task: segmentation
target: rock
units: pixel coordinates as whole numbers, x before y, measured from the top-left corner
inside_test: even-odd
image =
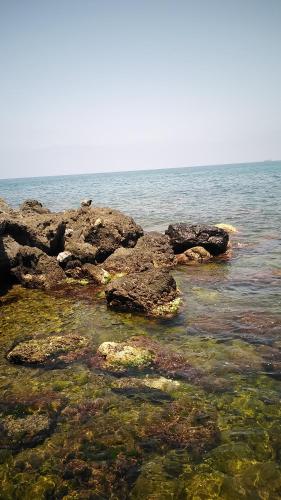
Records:
[[[237,233],[238,231],[233,225],[222,223],[218,223],[220,224],[215,224],[215,226],[226,231],[228,233]]]
[[[84,264],[81,269],[83,277],[90,280],[89,281],[98,285],[102,285],[107,284],[110,280],[110,274],[105,270],[101,267],[96,266],[92,264]]]
[[[32,211],[20,216],[18,215],[8,216],[4,220],[2,216],[1,222],[4,227],[3,235],[9,235],[21,245],[39,248],[41,250],[50,255],[56,255],[64,249],[64,240],[65,224],[60,215],[41,214]]]
[[[86,481],[90,478],[92,473],[91,469],[85,461],[78,459],[73,459],[66,463],[66,464],[64,468],[63,475],[64,479],[73,479],[77,478]]]
[[[12,363],[34,366],[44,366],[55,367],[66,364],[84,356],[89,346],[87,339],[76,335],[66,335],[64,336],[51,336],[44,338],[33,339],[21,342],[14,347],[7,355],[7,359]]]
[[[149,269],[158,268],[168,268],[175,265],[175,256],[168,237],[160,233],[154,232],[150,232],[139,238],[134,248],[131,249],[119,248],[110,256],[106,260],[103,264],[103,268],[112,273],[120,273],[120,272],[128,274],[135,272],[141,272]]]
[[[52,420],[48,414],[34,413],[29,415],[28,414],[22,417],[17,417],[17,415],[11,415],[3,416],[0,420],[0,434],[1,440],[0,448],[7,448],[18,449],[37,445],[45,439],[50,433],[52,429]]]
[[[147,372],[153,372],[157,371],[159,374],[165,376],[158,379],[152,379],[146,378],[141,380],[141,384],[151,388],[162,390],[167,387],[171,388],[171,384],[179,384],[175,381],[170,381],[164,377],[173,377],[194,382],[200,379],[201,374],[199,370],[194,368],[182,355],[167,348],[145,336],[135,337],[119,343],[113,342],[104,342],[98,349],[96,355],[89,360],[90,367],[116,374],[133,372],[137,370],[143,370]]]
[[[90,199],[85,199],[83,200],[82,200],[80,204],[82,208],[86,207],[90,207],[92,203],[92,200]]]
[[[50,210],[44,207],[43,207],[42,203],[36,200],[29,199],[25,201],[20,205],[20,210],[23,212],[35,212],[41,214],[45,214],[50,213]]]
[[[8,236],[3,236],[5,237],[0,238],[0,271],[1,275],[7,275],[10,271],[12,267],[16,265],[17,261],[17,256],[20,246],[12,237]]]
[[[113,369],[116,371],[129,368],[143,368],[151,365],[154,356],[149,350],[142,347],[135,346],[129,345],[124,345],[123,343],[109,342],[103,342],[98,349],[97,353],[104,359],[104,366]]]
[[[65,252],[60,252],[57,257],[57,261],[61,264],[66,264],[66,262],[72,259],[72,255],[71,252],[67,251],[63,251]]]
[[[12,208],[10,207],[4,199],[0,198],[0,213],[8,214],[13,212]]]
[[[223,229],[217,228],[216,226],[196,225],[191,225],[184,223],[180,223],[176,224],[173,224],[169,226],[165,233],[169,236],[172,245],[174,249],[175,253],[182,253],[191,248],[200,246],[205,248],[210,254],[215,256],[220,254],[226,252],[229,239],[228,233]]]
[[[64,280],[66,276],[63,270],[60,266],[55,257],[50,257],[42,251],[35,247],[19,246],[16,258],[16,266],[11,269],[11,274],[23,285],[29,288],[37,288],[50,289],[54,288]]]
[[[124,277],[118,278],[109,284],[106,288],[105,292],[108,306],[113,309],[123,311],[136,312],[154,316],[169,316],[175,314],[179,308],[180,302],[175,280],[168,272],[157,270],[150,270],[139,273],[135,273]]]
[[[193,247],[180,254],[177,255],[177,263],[180,264],[184,264],[201,263],[208,262],[212,257],[210,253],[204,248],[199,246],[195,247]]]
[[[98,263],[102,262],[119,247],[133,247],[136,243],[139,237],[143,235],[143,231],[141,227],[136,224],[132,218],[125,215],[118,211],[107,208],[90,207],[86,210],[71,211],[65,212],[64,216],[67,226],[72,228],[74,233],[66,240],[65,249],[73,252],[73,245],[75,245],[77,257],[79,258],[78,250],[81,249],[83,262]],[[85,260],[84,256],[86,252],[85,244],[92,247],[92,253],[95,257],[95,262],[92,260]]]

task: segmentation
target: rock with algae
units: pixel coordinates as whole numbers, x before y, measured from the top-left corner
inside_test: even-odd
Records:
[[[183,264],[204,263],[209,261],[212,257],[211,255],[204,247],[200,246],[190,248],[181,254],[177,255],[177,263],[179,264]]]
[[[19,364],[24,364],[32,366],[45,366],[54,367],[59,365],[63,365],[82,357],[86,354],[89,346],[88,339],[75,335],[54,336],[56,335],[43,338],[33,339],[21,342],[14,347],[12,349],[7,355],[7,359],[11,362]]]

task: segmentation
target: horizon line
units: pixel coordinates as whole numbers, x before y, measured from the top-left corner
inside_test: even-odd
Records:
[[[211,164],[197,165],[183,166],[167,167],[145,168],[133,170],[118,170],[106,171],[87,172],[67,174],[46,175],[42,175],[21,177],[6,177],[0,178],[0,181],[16,180],[31,179],[46,178],[59,177],[73,177],[83,175],[92,175],[103,174],[105,175],[110,174],[142,172],[164,170],[186,169],[189,168],[200,168],[205,167],[209,168],[216,167],[224,167],[246,165],[258,164],[275,163],[280,163],[281,159],[275,160],[267,159],[269,160],[248,161],[242,162]]]

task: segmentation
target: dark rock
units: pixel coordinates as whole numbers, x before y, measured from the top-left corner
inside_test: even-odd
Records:
[[[50,212],[50,210],[44,207],[43,207],[42,203],[36,200],[29,199],[25,201],[20,205],[20,210],[23,212],[35,212],[41,214],[51,213]]]
[[[35,247],[40,249],[50,255],[56,255],[64,249],[64,241],[65,223],[60,215],[39,214],[35,212],[31,212],[25,215],[19,216],[15,215],[0,219],[3,226],[4,226],[3,235],[9,235],[21,245]]]
[[[75,335],[67,335],[63,336],[52,336],[44,338],[33,339],[21,342],[14,347],[7,355],[7,359],[11,362],[18,364],[22,364],[32,366],[44,366],[55,367],[66,364],[84,356],[88,350],[89,344],[86,338]]]
[[[158,268],[168,268],[175,265],[175,256],[168,237],[160,233],[154,232],[150,232],[139,238],[134,248],[131,249],[119,248],[110,256],[106,260],[103,264],[103,268],[111,273],[128,273],[141,272],[149,269]]]
[[[154,269],[140,273],[131,274],[127,276],[119,278],[115,280],[107,286],[105,291],[108,306],[116,310],[142,313],[154,316],[168,316],[177,312],[180,303],[175,280],[168,272]]]
[[[191,225],[184,223],[179,223],[177,224],[173,224],[169,226],[165,233],[170,237],[171,243],[176,253],[182,253],[191,248],[200,246],[204,248],[213,255],[217,255],[226,252],[229,239],[228,233],[224,230],[215,226],[198,225]]]
[[[29,288],[39,288],[50,289],[54,288],[66,278],[65,274],[63,270],[59,265],[55,257],[50,257],[42,251],[35,247],[19,246],[15,260],[17,264],[11,270],[12,275],[23,285]]]
[[[93,260],[85,260],[84,254],[92,247],[91,255],[95,258],[95,262],[102,262],[120,246],[127,247],[133,247],[136,243],[139,237],[143,235],[143,231],[141,227],[136,224],[132,218],[125,215],[118,211],[107,208],[90,207],[76,211],[69,211],[64,213],[64,219],[67,223],[67,227],[74,231],[70,234],[65,243],[65,250],[73,251],[73,244],[78,258],[79,256],[78,252],[81,247],[82,255],[82,260],[85,264],[87,262],[94,263]],[[87,247],[83,246],[87,243]]]
[[[11,268],[17,264],[17,256],[20,246],[12,237],[8,236],[3,236],[5,237],[0,238],[0,271],[1,275],[6,275],[10,272]]]

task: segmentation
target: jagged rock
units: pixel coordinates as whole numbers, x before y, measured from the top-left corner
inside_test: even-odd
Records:
[[[110,256],[106,260],[103,264],[103,268],[112,273],[126,273],[141,272],[149,269],[158,268],[167,268],[172,267],[175,263],[175,256],[168,237],[160,233],[154,232],[146,234],[138,240],[134,248],[131,249],[119,248]]]
[[[9,214],[9,213],[13,213],[13,211],[12,209],[4,199],[0,198],[0,213]]]
[[[139,237],[143,235],[143,231],[141,227],[136,224],[132,218],[127,216],[116,210],[107,208],[89,207],[87,210],[81,209],[77,211],[69,211],[64,213],[64,219],[73,232],[67,239],[65,243],[65,249],[75,254],[78,259],[83,263],[89,262],[92,263],[102,262],[119,247],[133,247],[136,243]],[[91,260],[88,260],[87,253],[91,255]],[[81,259],[78,253],[81,252]],[[91,248],[91,253],[88,249]]]
[[[4,227],[2,234],[5,235],[9,235],[21,245],[35,247],[40,249],[50,255],[56,255],[64,249],[64,239],[65,223],[59,214],[54,214],[50,215],[46,214],[39,214],[35,212],[31,212],[25,215],[15,215],[0,219]]]
[[[181,254],[177,254],[177,263],[180,264],[201,263],[208,262],[212,257],[210,253],[204,248],[199,246],[195,247],[193,247]]]
[[[179,305],[179,301],[176,283],[173,277],[165,271],[155,270],[150,270],[140,273],[135,273],[124,277],[118,278],[109,284],[106,288],[105,292],[108,306],[121,311],[137,312],[155,316],[169,316],[177,312]]]
[[[43,207],[42,203],[36,200],[29,199],[25,201],[20,205],[20,210],[23,212],[33,212],[37,213],[42,214],[50,213],[50,210],[44,207]]]
[[[11,269],[11,273],[21,284],[29,288],[39,288],[50,289],[55,287],[65,279],[65,273],[59,265],[55,257],[51,257],[46,254],[37,248],[25,246],[19,246],[15,260],[17,265]]]
[[[229,239],[228,233],[224,230],[215,226],[198,225],[190,225],[185,223],[171,224],[165,232],[170,238],[171,243],[174,249],[175,253],[184,253],[187,249],[200,246],[205,248],[211,254],[215,256],[220,254],[226,252]]]
[[[72,259],[72,255],[71,252],[67,251],[63,251],[65,252],[60,252],[57,257],[57,261],[61,264],[66,264],[66,262]]]
[[[10,362],[33,366],[44,366],[55,367],[66,364],[82,357],[86,353],[89,346],[88,341],[86,338],[75,335],[66,335],[62,336],[50,336],[46,338],[31,339],[18,344],[7,354],[7,358]]]
[[[5,236],[0,239],[0,274],[4,275],[8,274],[13,266],[15,266],[17,262],[17,256],[20,246],[11,236]]]

